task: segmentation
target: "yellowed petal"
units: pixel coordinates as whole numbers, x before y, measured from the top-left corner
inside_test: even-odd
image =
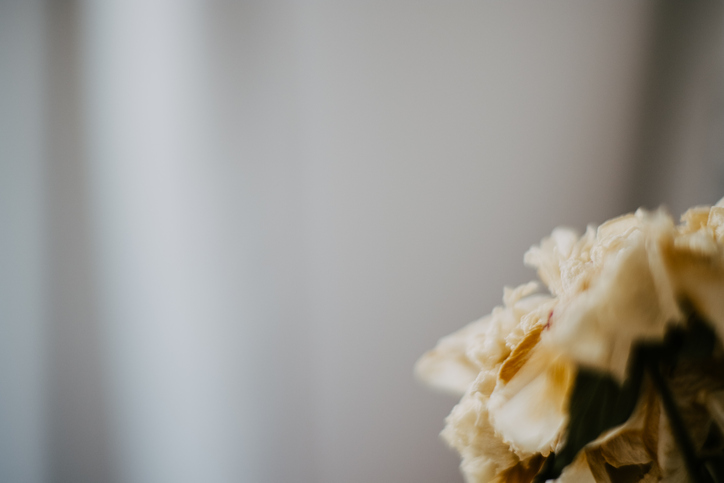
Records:
[[[565,468],[561,475],[556,481],[558,483],[597,483],[589,467],[585,452],[582,451],[570,465]]]
[[[631,235],[635,231],[639,230],[641,222],[641,217],[638,212],[635,214],[629,214],[618,217],[608,221],[599,226],[597,230],[595,243],[591,250],[591,260],[596,267],[601,266],[608,257],[615,254],[624,247],[626,246]]]
[[[538,282],[532,281],[514,288],[506,287],[504,289],[503,302],[506,307],[513,307],[526,297],[536,292],[539,286]]]
[[[656,247],[657,232],[650,233],[636,230],[630,233],[626,241],[607,262],[588,290],[579,294],[557,312],[553,319],[551,332],[553,340],[563,353],[567,353],[581,363],[611,372],[622,380],[625,374],[630,348],[633,342],[642,339],[662,339],[668,324],[681,318],[677,305],[676,296],[668,278],[665,265]]]
[[[530,358],[532,349],[537,345],[540,340],[541,333],[544,327],[540,325],[531,329],[519,344],[515,348],[508,358],[504,362],[501,367],[498,376],[501,382],[505,384],[510,381]]]
[[[462,454],[461,467],[468,483],[515,481],[528,483],[542,457],[562,444],[561,436],[568,417],[568,399],[575,370],[574,363],[596,367],[623,380],[633,345],[643,340],[660,341],[671,325],[684,322],[678,305],[683,299],[692,303],[695,310],[714,325],[718,335],[724,341],[724,198],[713,207],[694,207],[682,216],[682,223],[678,228],[663,210],[652,212],[642,210],[607,221],[597,228],[590,226],[581,238],[571,229],[558,228],[525,254],[525,263],[535,268],[553,297],[534,295],[535,283],[505,290],[503,306],[495,308],[491,315],[447,337],[417,363],[418,375],[433,385],[464,396],[448,418],[442,437]],[[627,422],[594,440],[564,472],[558,482],[594,482],[638,483],[687,481],[687,476],[657,399],[652,403],[650,390]],[[688,395],[678,403],[697,444],[702,443],[709,420],[700,416],[704,413],[689,399],[702,388],[709,390],[724,388],[724,374],[719,379],[671,380],[671,387]]]
[[[681,217],[682,226],[679,227],[682,233],[686,234],[695,232],[707,226],[710,214],[711,207],[707,206],[697,206],[686,211]]]
[[[511,450],[509,446],[500,439],[489,421],[487,408],[488,400],[486,395],[494,384],[494,378],[480,377],[473,385],[470,390],[455,407],[446,420],[447,424],[441,435],[449,444],[459,452],[462,458],[461,469],[468,483],[486,483],[491,481],[501,472],[518,464],[519,459]]]
[[[693,304],[695,310],[712,323],[720,339],[724,341],[724,260],[721,255],[706,256],[701,253],[676,246],[669,248],[667,255],[667,263],[678,293],[680,297]]]
[[[520,462],[511,468],[508,469],[499,474],[494,481],[494,483],[531,483],[544,463],[545,459],[542,455],[536,455],[532,457]]]
[[[524,256],[524,261],[526,265],[537,269],[539,277],[548,287],[552,294],[557,295],[563,293],[563,286],[561,278],[561,262],[569,258],[573,249],[579,238],[578,234],[574,230],[566,228],[556,228],[552,233],[550,237],[544,238],[539,246],[532,246]]]
[[[502,362],[510,353],[511,348],[508,341],[511,333],[520,325],[521,319],[531,311],[550,303],[550,296],[530,295],[537,287],[537,283],[532,282],[513,289],[506,289],[505,295],[506,307],[496,307],[490,315],[471,323],[459,330],[441,339],[434,349],[424,354],[416,364],[415,371],[418,378],[434,388],[458,396],[463,395],[481,371],[497,371],[496,365]]]
[[[659,400],[652,388],[646,387],[633,414],[625,424],[608,432],[589,445],[585,450],[588,462],[595,479],[598,483],[658,481],[661,475],[657,456],[660,413]]]
[[[713,230],[714,234],[716,237],[718,243],[724,243],[724,206],[716,206],[711,208],[707,222],[708,227]]]
[[[687,250],[693,254],[709,257],[717,255],[720,249],[714,236],[713,232],[706,227],[698,231],[678,236],[673,243],[677,250]]]
[[[575,371],[573,364],[545,347],[540,345],[530,351],[529,359],[508,383],[499,378],[498,384],[491,395],[488,409],[491,423],[504,440],[521,456],[538,453],[546,455],[555,448],[568,420],[568,410],[567,405]]]
[[[416,376],[425,383],[436,389],[455,395],[460,395],[464,394],[472,382],[476,379],[482,368],[481,364],[477,361],[468,357],[467,352],[470,342],[479,336],[484,338],[491,321],[492,317],[488,316],[471,323],[456,332],[441,339],[435,348],[423,355],[418,361],[415,367]]]

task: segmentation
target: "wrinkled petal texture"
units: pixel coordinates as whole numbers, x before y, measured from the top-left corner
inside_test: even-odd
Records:
[[[441,436],[462,455],[461,469],[468,483],[516,481],[530,483],[548,455],[562,446],[569,413],[568,402],[578,366],[601,370],[623,382],[633,346],[642,341],[660,341],[671,326],[684,323],[683,306],[691,307],[712,324],[720,339],[724,340],[724,198],[713,207],[699,206],[685,212],[678,227],[664,210],[649,212],[642,210],[607,221],[599,226],[589,226],[582,236],[568,228],[557,228],[524,255],[525,264],[535,269],[550,294],[539,294],[536,281],[505,291],[502,304],[485,317],[440,340],[416,365],[416,376],[433,387],[462,397],[447,419]],[[626,424],[608,431],[586,447],[560,477],[558,482],[687,481],[683,464],[654,391],[646,385],[636,410]],[[694,395],[703,389],[724,390],[724,371],[687,367],[684,373],[671,376],[674,387],[692,396],[678,401],[696,444],[703,445],[712,420],[703,416]]]

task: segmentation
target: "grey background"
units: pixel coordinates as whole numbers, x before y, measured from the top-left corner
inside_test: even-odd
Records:
[[[724,194],[722,8],[713,2],[308,2],[219,2],[155,0],[0,1],[0,480],[16,482],[408,482],[460,481],[457,457],[436,437],[455,400],[420,387],[411,374],[415,360],[441,337],[500,304],[503,288],[535,277],[522,263],[523,252],[559,224],[582,228],[641,206],[666,204],[677,217],[689,205],[714,203]]]

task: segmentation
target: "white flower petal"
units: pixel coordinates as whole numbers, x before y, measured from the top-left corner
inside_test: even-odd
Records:
[[[468,483],[487,483],[493,480],[500,472],[517,464],[519,459],[511,450],[509,446],[498,437],[489,421],[487,407],[488,400],[487,395],[495,383],[494,375],[492,379],[484,377],[479,378],[470,390],[455,407],[447,419],[447,424],[441,435],[451,446],[458,450],[462,457],[461,468]]]
[[[487,316],[471,323],[456,332],[441,339],[433,350],[429,351],[418,360],[415,369],[416,376],[421,380],[436,389],[455,395],[461,395],[465,393],[472,382],[476,379],[482,368],[479,362],[466,356],[469,344],[480,336],[484,338],[493,316]]]
[[[490,315],[439,341],[437,347],[423,356],[415,367],[419,376],[436,387],[464,395],[447,420],[442,437],[462,455],[461,467],[468,483],[502,482],[510,478],[527,479],[542,461],[542,457],[559,446],[568,417],[568,400],[576,364],[590,365],[624,380],[632,348],[639,342],[661,340],[672,324],[683,323],[679,302],[690,302],[696,312],[712,323],[720,339],[724,340],[724,197],[713,207],[695,207],[685,213],[678,227],[663,210],[624,215],[588,229],[580,238],[572,229],[558,228],[525,254],[525,263],[535,268],[553,296],[534,295],[536,283],[505,290],[503,307],[496,307]],[[558,482],[611,482],[616,472],[641,472],[638,483],[686,479],[677,449],[671,444],[670,431],[659,414],[657,399],[643,403],[625,425],[612,429],[587,446],[564,471]],[[701,440],[709,420],[698,421],[701,411],[688,411],[682,412]],[[715,384],[701,378],[705,387]],[[724,388],[724,381],[714,381]]]
[[[522,454],[534,454],[539,453],[546,455],[553,450],[568,421],[568,411],[567,404],[573,379],[573,366],[539,347],[532,351],[532,356],[508,384],[499,384],[491,395],[489,407],[490,421],[494,428],[511,447]]]
[[[659,226],[650,226],[631,231],[630,219],[619,221],[628,232],[628,237],[617,242],[618,250],[606,258],[606,263],[587,291],[577,294],[554,318],[551,332],[553,339],[563,353],[567,353],[582,364],[593,366],[612,373],[622,380],[627,367],[629,350],[634,341],[645,339],[662,339],[669,324],[681,318],[676,301],[676,295],[669,281],[665,265],[656,247]]]

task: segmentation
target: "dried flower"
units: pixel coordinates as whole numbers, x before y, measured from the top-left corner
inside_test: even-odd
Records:
[[[666,347],[672,330],[686,331],[693,313],[707,322],[720,341],[724,336],[724,199],[713,207],[696,207],[684,214],[678,227],[663,210],[649,212],[642,210],[609,221],[579,237],[572,229],[559,228],[525,254],[525,263],[535,269],[551,294],[536,294],[536,282],[505,290],[503,306],[495,308],[491,314],[446,337],[416,363],[417,376],[434,387],[463,396],[448,418],[441,436],[462,455],[461,468],[468,482],[533,481],[548,457],[561,450],[567,465],[557,481],[612,482],[687,481],[681,455],[675,445],[657,393],[644,376],[639,347]],[[667,379],[689,429],[693,445],[700,450],[710,432],[712,419],[692,394],[724,388],[724,368],[719,359],[708,358],[706,363],[685,361],[673,367]],[[619,397],[618,413],[603,421],[591,437],[572,426],[582,424],[580,398],[592,397],[597,411],[596,391]]]

